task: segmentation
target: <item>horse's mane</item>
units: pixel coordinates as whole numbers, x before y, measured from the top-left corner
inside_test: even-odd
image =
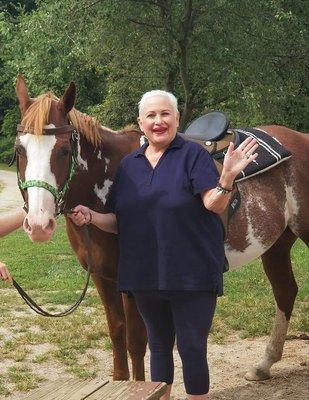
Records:
[[[35,98],[33,103],[28,108],[21,122],[25,131],[29,131],[38,135],[43,135],[44,128],[48,123],[50,110],[52,102],[61,100],[50,91]],[[101,133],[103,128],[106,131],[113,133],[118,133],[108,128],[103,127],[93,118],[79,111],[73,107],[69,114],[69,118],[72,123],[78,132],[82,134],[87,140],[97,147],[101,143],[103,138]]]

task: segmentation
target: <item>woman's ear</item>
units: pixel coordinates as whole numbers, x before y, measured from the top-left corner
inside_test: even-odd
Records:
[[[180,119],[180,114],[178,110],[177,112],[176,117],[177,125],[177,129],[179,127]]]
[[[138,117],[137,120],[140,130],[143,132],[143,127],[142,122],[140,117]]]

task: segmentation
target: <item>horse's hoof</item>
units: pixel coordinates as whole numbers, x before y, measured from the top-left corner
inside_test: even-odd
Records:
[[[246,373],[245,378],[246,380],[251,381],[260,381],[270,379],[270,373],[263,370],[259,368],[253,367],[251,370]]]

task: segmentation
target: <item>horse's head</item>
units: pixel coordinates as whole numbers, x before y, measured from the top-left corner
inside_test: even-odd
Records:
[[[16,151],[19,185],[23,195],[27,211],[27,215],[22,226],[32,241],[48,241],[54,233],[56,226],[55,216],[64,199],[72,171],[74,146],[71,144],[74,139],[74,128],[70,123],[68,115],[74,105],[76,91],[75,84],[71,82],[60,100],[50,92],[33,99],[29,97],[27,87],[23,77],[18,75],[16,90],[22,115],[22,121],[18,127],[15,147]]]

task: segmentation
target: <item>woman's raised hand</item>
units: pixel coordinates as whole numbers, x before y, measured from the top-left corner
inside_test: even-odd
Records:
[[[254,153],[259,146],[257,142],[254,138],[250,137],[243,142],[234,150],[234,144],[231,142],[224,158],[223,166],[226,173],[227,173],[235,179],[240,172],[246,168],[246,166],[257,158],[258,154]]]

